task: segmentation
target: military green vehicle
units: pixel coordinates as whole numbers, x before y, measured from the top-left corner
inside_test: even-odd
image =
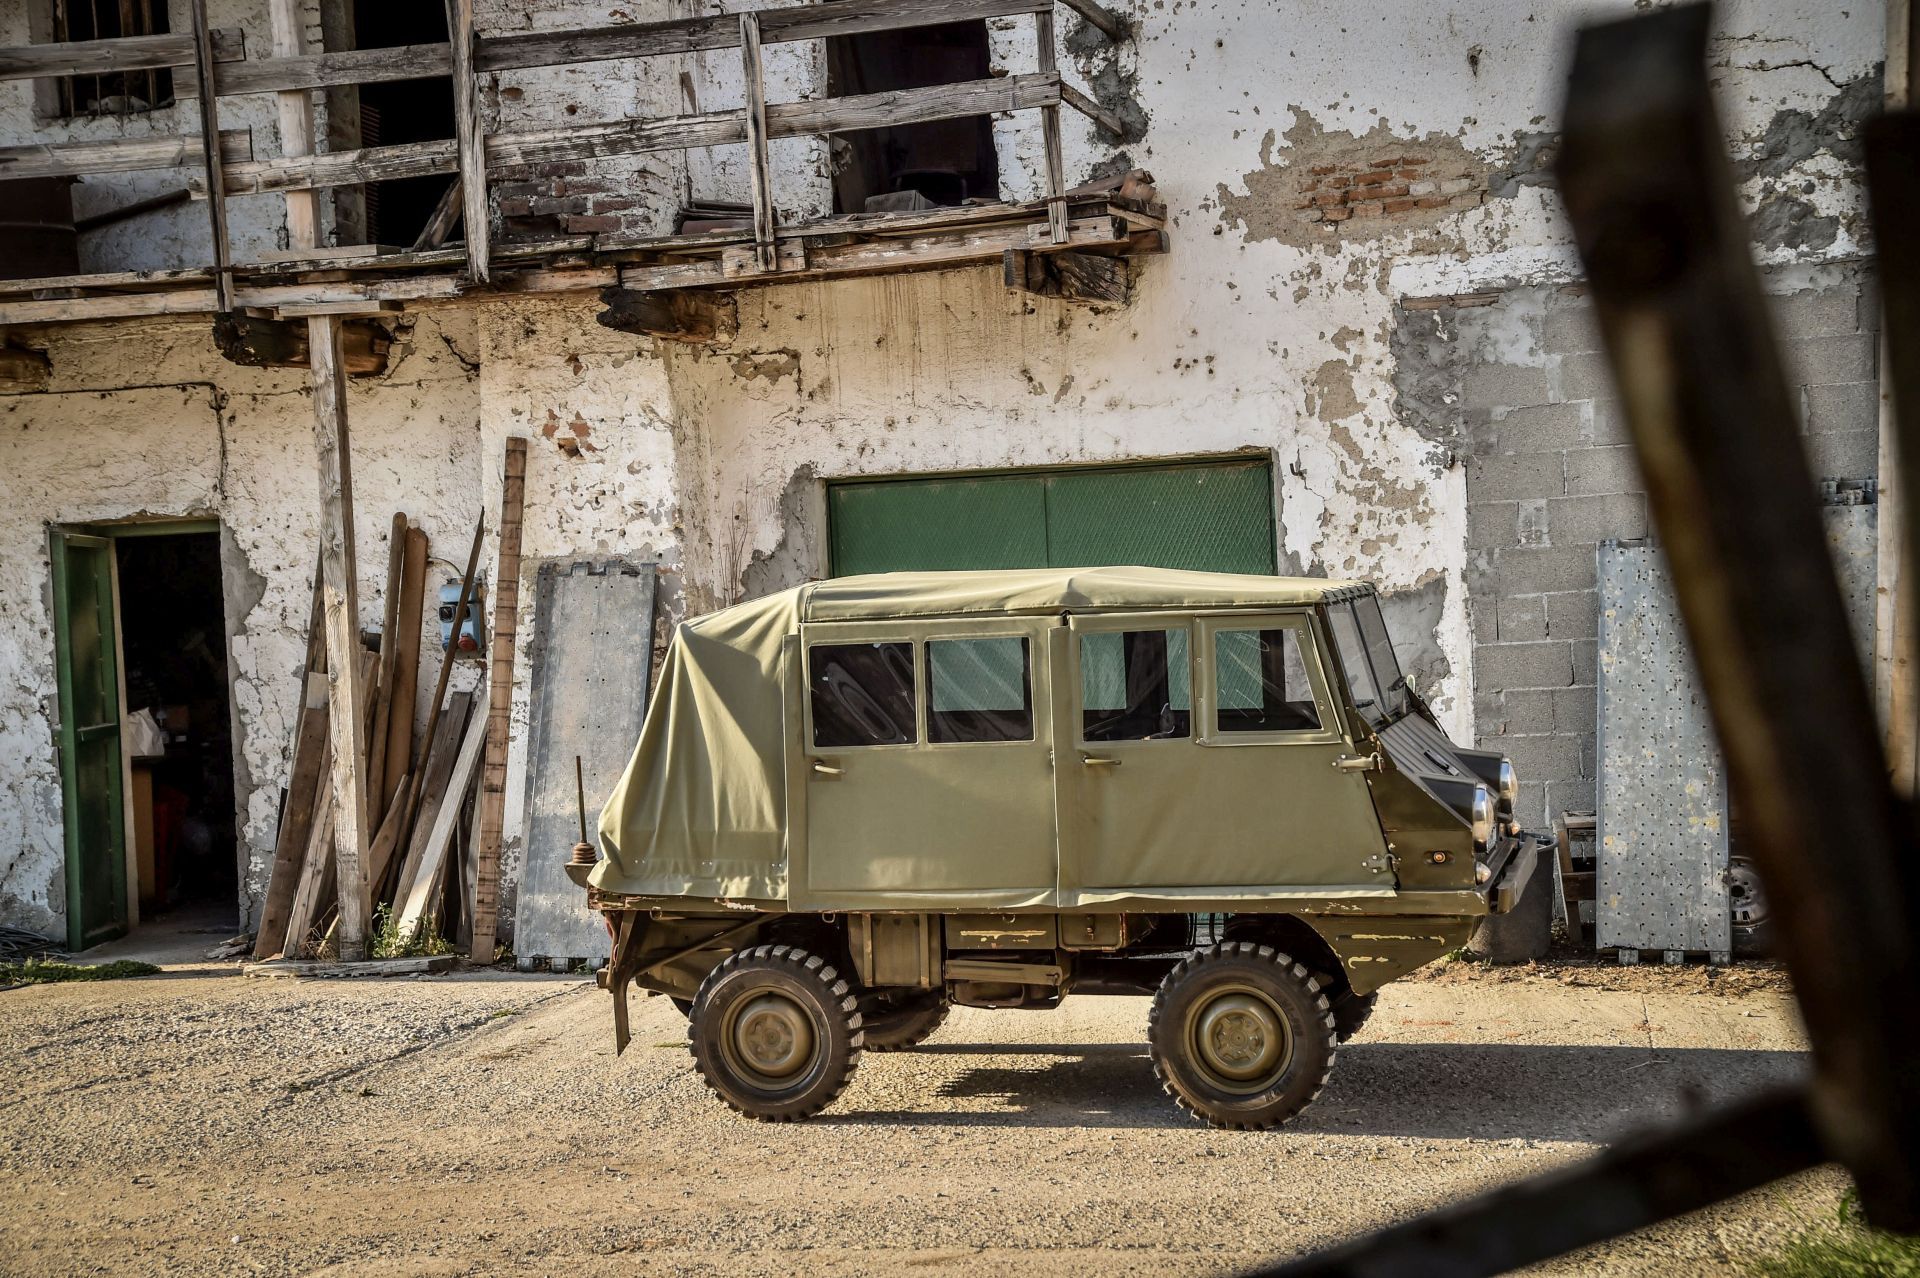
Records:
[[[629,984],[667,995],[688,1015],[693,1063],[721,1100],[754,1119],[791,1120],[817,1113],[841,1092],[862,1052],[912,1048],[941,1024],[950,1006],[1049,1009],[1071,994],[1153,994],[1147,1037],[1156,1074],[1176,1102],[1212,1125],[1259,1129],[1287,1120],[1319,1094],[1341,1041],[1366,1021],[1380,986],[1462,945],[1479,919],[1514,907],[1541,849],[1513,820],[1516,777],[1502,756],[1451,744],[1399,670],[1373,589],[1364,583],[1130,568],[895,574],[821,581],[691,620],[677,628],[635,754],[600,818],[600,859],[584,844],[569,871],[607,921],[615,945],[600,982],[613,993],[617,1046],[626,1047]]]

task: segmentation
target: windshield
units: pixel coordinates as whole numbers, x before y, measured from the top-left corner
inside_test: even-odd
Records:
[[[1379,697],[1365,653],[1365,646],[1350,604],[1342,603],[1329,606],[1328,613],[1341,666],[1345,673],[1354,704],[1369,721],[1378,721],[1381,717],[1379,709]]]
[[[1381,693],[1381,708],[1384,717],[1391,718],[1404,712],[1409,706],[1408,684],[1397,662],[1381,611],[1377,594],[1369,594],[1353,602],[1352,606],[1358,619],[1375,679]]]
[[[1406,686],[1393,653],[1375,595],[1369,595],[1355,602],[1329,605],[1328,615],[1339,657],[1355,706],[1369,723],[1377,725],[1400,714],[1408,707]]]

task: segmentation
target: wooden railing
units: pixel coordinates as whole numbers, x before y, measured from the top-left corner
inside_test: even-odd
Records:
[[[1054,0],[829,0],[813,5],[602,28],[475,37],[469,0],[449,0],[450,42],[320,54],[290,51],[277,39],[278,56],[247,61],[241,32],[207,28],[203,0],[194,0],[192,33],[0,49],[0,79],[24,79],[164,67],[175,68],[177,90],[200,100],[200,134],[0,147],[0,179],[91,175],[172,167],[196,169],[188,185],[209,206],[214,245],[212,277],[222,310],[231,308],[233,289],[225,207],[227,198],[284,192],[291,222],[313,218],[310,191],[421,175],[458,174],[468,277],[477,283],[489,279],[490,258],[487,172],[507,166],[734,144],[749,146],[754,256],[763,271],[780,269],[767,149],[770,140],[1024,110],[1042,112],[1048,229],[1053,244],[1065,244],[1069,233],[1058,111],[1065,104],[1117,135],[1121,122],[1061,79],[1056,62]],[[1034,17],[1039,73],[810,101],[767,103],[762,52],[766,45],[1016,15]],[[738,109],[664,118],[610,120],[536,131],[481,132],[476,105],[476,73],[654,57],[739,48],[747,93]],[[440,76],[454,79],[456,137],[313,154],[311,90]],[[250,131],[220,129],[219,102],[236,95],[279,94],[284,145],[279,156],[256,156]],[[1092,0],[1060,0],[1112,38],[1124,36],[1124,24]],[[276,14],[276,33],[297,28],[287,15]],[[292,240],[313,244],[310,225]]]

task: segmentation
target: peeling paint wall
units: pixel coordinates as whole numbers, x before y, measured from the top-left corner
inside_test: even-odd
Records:
[[[364,623],[378,617],[387,522],[396,507],[428,524],[440,577],[456,571],[477,514],[497,510],[502,440],[531,439],[521,605],[540,559],[625,555],[662,565],[661,624],[825,571],[824,482],[845,477],[1254,452],[1273,458],[1283,568],[1377,579],[1410,671],[1451,732],[1489,735],[1480,658],[1475,480],[1480,434],[1461,406],[1465,389],[1519,411],[1553,405],[1552,386],[1496,385],[1543,369],[1482,360],[1468,389],[1434,352],[1449,317],[1406,301],[1475,293],[1500,300],[1474,312],[1494,348],[1538,351],[1552,296],[1578,275],[1549,171],[1572,20],[1632,6],[1305,0],[1284,6],[1134,0],[1137,39],[1115,49],[1062,13],[1063,70],[1124,120],[1125,136],[1107,140],[1071,111],[1063,116],[1069,182],[1137,165],[1151,170],[1168,208],[1171,252],[1141,264],[1131,307],[1099,313],[1003,290],[997,268],[792,285],[739,294],[739,335],[724,349],[672,346],[598,327],[595,301],[515,302],[409,319],[389,373],[352,389]],[[27,334],[54,362],[49,392],[0,397],[0,671],[0,919],[51,931],[63,913],[45,541],[48,522],[194,512],[223,519],[243,808],[257,893],[291,730],[317,519],[305,374],[239,369],[218,360],[199,321]],[[1864,252],[1854,124],[1873,98],[1883,42],[1880,8],[1750,0],[1721,6],[1712,59],[1760,255],[1787,271],[1827,270]],[[482,86],[496,128],[725,108],[739,101],[738,59],[701,53],[639,71],[501,73]],[[665,230],[680,199],[744,200],[740,147],[507,178],[507,182],[594,184],[552,215],[616,219],[622,230]],[[481,0],[484,31],[533,30],[721,11],[704,0],[614,6],[573,0]],[[774,182],[783,218],[813,217],[831,206],[827,148],[799,140],[776,145]],[[1004,197],[1039,194],[1040,118],[1030,111],[994,121]],[[771,49],[769,99],[795,101],[825,92],[818,46]],[[516,676],[506,833],[509,886],[521,856],[526,670]],[[1037,69],[1030,21],[990,23],[992,66],[1011,75]],[[216,22],[247,24],[254,52],[266,48],[261,0],[215,0]],[[277,200],[243,201],[255,243],[274,239]],[[26,127],[18,96],[0,96],[0,135]],[[1807,350],[1828,384],[1845,352]],[[270,138],[271,103],[243,109]]]

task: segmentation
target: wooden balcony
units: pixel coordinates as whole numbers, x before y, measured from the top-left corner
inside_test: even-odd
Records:
[[[1120,123],[1063,80],[1056,66],[1055,0],[830,0],[816,5],[614,27],[475,38],[469,0],[450,0],[450,42],[335,53],[301,53],[290,0],[273,0],[277,57],[247,60],[241,32],[207,29],[203,0],[196,0],[191,33],[0,49],[0,80],[171,67],[181,96],[196,95],[203,124],[199,134],[117,141],[52,143],[0,148],[0,180],[178,168],[210,219],[212,260],[193,268],[0,281],[0,326],[227,313],[275,319],[366,314],[518,296],[600,291],[610,304],[604,323],[693,340],[711,340],[715,292],[794,281],[1000,262],[1008,286],[1106,305],[1126,301],[1130,258],[1165,248],[1164,212],[1141,177],[1068,191],[1064,183],[1059,112],[1065,106],[1117,135]],[[770,194],[769,140],[1031,110],[1041,112],[1046,195],[1028,203],[971,204],[905,213],[846,215],[781,226]],[[488,175],[511,167],[728,145],[748,147],[751,217],[728,229],[646,238],[611,233],[492,243]],[[770,104],[766,99],[762,49],[771,44],[1020,15],[1032,17],[1039,72],[895,91]],[[745,100],[735,109],[665,118],[608,120],[537,131],[481,133],[475,103],[477,73],[659,57],[739,49]],[[315,154],[312,93],[319,88],[443,76],[453,78],[457,137]],[[317,246],[317,192],[335,187],[439,173],[458,178],[418,243],[407,250]],[[260,261],[233,261],[226,215],[229,200],[277,194],[286,200],[291,249]],[[277,94],[284,154],[257,155],[250,131],[220,128],[220,102],[237,94]],[[1090,0],[1061,0],[1111,38],[1125,35],[1120,21]],[[463,242],[444,242],[455,224],[467,228]]]

